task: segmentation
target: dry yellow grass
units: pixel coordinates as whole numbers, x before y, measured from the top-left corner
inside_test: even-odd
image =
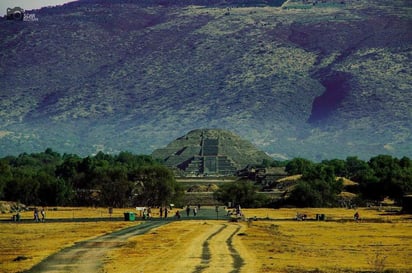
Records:
[[[323,272],[356,272],[380,269],[373,262],[383,261],[383,269],[392,269],[396,272],[412,272],[412,267],[409,260],[412,255],[412,221],[410,215],[393,215],[373,209],[358,208],[362,221],[358,223],[352,221],[354,210],[337,209],[308,208],[304,209],[243,209],[247,217],[269,218],[252,222],[230,223],[223,221],[178,221],[156,228],[145,234],[131,238],[121,247],[110,251],[108,257],[102,257],[105,262],[105,273],[148,272],[195,272],[202,260],[202,246],[209,237],[209,248],[212,255],[226,258],[212,259],[209,266],[219,266],[223,272],[231,272],[230,263],[224,263],[230,253],[225,248],[228,235],[238,233],[233,238],[233,245],[244,261],[241,272],[305,272],[318,269]],[[0,272],[16,272],[27,269],[49,255],[76,242],[106,233],[116,229],[137,224],[133,222],[108,221],[104,222],[20,223],[2,223],[0,233]],[[97,216],[100,211],[104,218],[108,209],[91,209],[59,208],[59,217],[73,218],[73,212],[80,218]],[[303,213],[314,219],[316,214],[325,214],[329,221],[292,221],[297,213]],[[31,258],[18,262],[11,261],[18,256],[25,256]],[[210,239],[210,235],[224,227],[222,231]],[[114,214],[122,215],[125,210],[115,210]],[[53,215],[50,211],[49,218]]]
[[[355,186],[360,184],[344,177],[336,177],[336,180],[342,179],[343,180],[342,184],[344,185],[342,186]]]
[[[245,222],[241,223],[242,229],[237,233],[244,236],[236,236],[235,245],[247,262],[241,272],[306,272],[318,269],[324,272],[355,272],[373,270],[380,270],[374,262],[382,262],[382,269],[392,269],[398,272],[411,272],[412,268],[409,262],[409,258],[412,254],[411,239],[412,239],[410,215],[393,215],[373,209],[361,208],[357,210],[363,219],[360,223],[352,221],[355,210],[339,209],[309,208],[305,209],[247,209],[243,210],[247,217],[270,218],[274,220],[263,220],[253,221],[249,225]],[[195,265],[199,263],[199,253],[202,243],[211,231],[220,222],[210,221],[205,222],[183,221],[161,227],[151,233],[131,239],[127,247],[113,251],[105,269],[109,273],[124,272],[192,272]],[[313,221],[289,221],[295,217],[297,213],[305,213],[310,218],[314,218],[317,213],[325,214],[327,219],[336,221],[317,222]]]
[[[318,269],[324,272],[343,272],[349,271],[356,272],[368,270],[392,269],[398,272],[412,272],[412,266],[410,259],[412,252],[412,223],[410,215],[384,215],[376,210],[362,208],[358,210],[364,220],[358,223],[351,221],[339,221],[341,219],[351,219],[354,211],[346,209],[292,209],[270,210],[259,209],[253,210],[244,210],[247,216],[278,218],[293,218],[297,212],[306,214],[310,217],[319,213],[324,213],[330,219],[334,219],[338,221],[322,222],[298,221],[253,221],[246,232],[246,236],[242,236],[242,241],[250,250],[254,250],[261,266],[257,272],[291,272],[308,271]],[[382,268],[378,268],[375,262],[383,262]],[[376,224],[376,220],[383,221]]]
[[[47,222],[47,219],[58,218],[88,218],[92,218],[109,217],[108,210],[101,208],[59,208],[55,211],[46,211],[46,222],[42,223],[26,222],[15,223],[11,222],[0,224],[0,273],[10,273],[19,272],[30,268],[45,258],[61,249],[72,245],[77,242],[108,233],[132,225],[136,225],[136,222],[122,222],[116,221],[94,222]],[[33,219],[33,212],[23,212],[21,214],[23,219]],[[115,209],[112,217],[123,215],[123,209]],[[10,219],[13,214],[8,213],[0,215],[2,219]],[[24,257],[28,258],[18,261],[12,261],[18,257]]]
[[[90,218],[107,218],[112,217],[114,218],[119,217],[123,217],[123,213],[126,211],[135,211],[135,208],[124,209],[120,209],[114,208],[110,216],[109,212],[108,208],[98,208],[89,207],[91,208],[69,207],[46,207],[45,209],[46,215],[46,219],[65,219]],[[25,211],[20,213],[22,219],[33,219],[33,211]],[[0,215],[0,220],[8,220],[12,218],[13,213],[5,213]],[[40,210],[42,207],[36,207]]]
[[[300,174],[296,174],[298,175],[293,175],[282,178],[277,180],[277,182],[286,182],[300,180],[298,179],[302,178],[302,175]]]
[[[250,250],[254,250],[262,267],[257,272],[288,272],[292,270],[300,271],[321,270],[325,272],[333,272],[348,271],[357,272],[365,270],[377,270],[374,261],[384,260],[383,269],[395,269],[400,272],[411,272],[412,268],[410,261],[412,250],[411,242],[412,236],[411,231],[412,223],[361,223],[347,222],[343,223],[335,222],[268,222],[263,221],[254,223],[246,232],[247,236],[242,236],[242,241]]]
[[[266,218],[279,220],[284,219],[289,220],[295,218],[297,214],[306,214],[310,218],[315,219],[316,214],[325,214],[327,220],[352,220],[354,215],[355,211],[359,212],[361,219],[372,221],[386,222],[399,221],[410,219],[412,217],[409,215],[405,215],[389,213],[384,211],[377,208],[359,208],[355,209],[335,208],[293,208],[271,209],[243,209],[243,211],[248,218],[252,218],[256,216],[258,218]]]
[[[177,248],[182,249],[188,244],[188,240],[181,240],[185,238],[193,238],[194,234],[201,234],[205,229],[197,222],[191,224],[199,227],[199,229],[195,231],[186,229],[186,224],[183,222],[175,222],[175,223],[167,225],[167,227],[160,227],[146,234],[144,234],[129,240],[126,246],[118,250],[112,251],[106,264],[105,269],[106,272],[122,272],[149,272],[149,268],[157,267],[160,269],[171,264],[178,255],[176,250]],[[139,270],[135,270],[137,266]]]

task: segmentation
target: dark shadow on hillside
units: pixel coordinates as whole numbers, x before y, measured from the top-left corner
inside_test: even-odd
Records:
[[[352,76],[348,73],[340,72],[334,72],[332,74],[324,78],[320,81],[325,88],[325,92],[321,95],[315,98],[312,105],[312,109],[311,114],[308,120],[309,123],[313,124],[328,118],[334,111],[338,109],[342,102],[345,98],[350,92],[350,86],[348,82]]]

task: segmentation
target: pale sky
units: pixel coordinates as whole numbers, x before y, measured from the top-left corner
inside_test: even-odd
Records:
[[[8,8],[20,7],[25,10],[39,9],[43,7],[50,6],[62,5],[66,3],[76,1],[74,0],[0,0],[0,16],[2,16],[6,14],[7,7]]]

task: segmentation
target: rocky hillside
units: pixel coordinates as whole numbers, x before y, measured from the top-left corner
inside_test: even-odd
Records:
[[[232,131],[277,159],[284,159],[299,156],[317,160],[355,155],[364,158],[383,153],[398,156],[412,156],[412,102],[409,96],[412,90],[411,71],[412,14],[408,1],[318,1],[288,1],[279,7],[284,1],[182,1],[82,0],[64,6],[31,11],[39,21],[0,21],[0,156],[36,151],[50,147],[57,151],[85,155],[101,150],[108,152],[127,150],[136,153],[150,153],[189,131],[198,128],[220,128]]]

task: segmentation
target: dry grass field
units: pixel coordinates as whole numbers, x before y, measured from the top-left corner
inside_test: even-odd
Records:
[[[386,214],[377,210],[363,209],[358,210],[363,220],[355,223],[352,219],[354,210],[340,209],[292,209],[270,210],[260,209],[256,210],[246,210],[245,213],[250,216],[267,217],[274,219],[294,217],[298,213],[307,214],[309,218],[313,218],[318,213],[324,213],[328,219],[333,219],[337,221],[254,221],[250,224],[241,240],[248,249],[253,249],[260,265],[258,272],[364,272],[412,272],[412,265],[409,259],[412,255],[412,223],[410,215],[394,215]]]
[[[358,208],[361,218],[360,222],[353,221],[354,210],[342,209],[312,209],[243,209],[246,217],[258,220],[231,223],[226,221],[204,220],[174,221],[154,229],[145,234],[132,237],[119,247],[109,250],[108,255],[102,258],[105,273],[118,273],[137,272],[141,273],[172,272],[176,273],[225,272],[255,273],[266,272],[383,272],[412,272],[410,260],[412,253],[412,215],[391,214],[375,209]],[[135,222],[113,221],[98,221],[99,217],[108,217],[107,209],[94,209],[58,208],[58,210],[47,212],[48,217],[68,218],[67,221],[38,223],[29,222],[15,223],[0,223],[0,272],[18,272],[27,269],[58,250],[72,245],[77,242],[108,233],[114,230],[137,224]],[[292,221],[297,213],[307,214],[308,219],[314,219],[316,214],[326,214],[326,221]],[[72,217],[83,219],[89,217],[97,218],[96,222],[80,222],[70,221]],[[120,217],[126,209],[115,209],[113,216]],[[28,212],[21,215],[27,219],[33,216]],[[13,261],[16,257],[27,257],[28,259]],[[3,220],[11,215],[2,214]]]
[[[385,272],[412,272],[410,260],[412,253],[412,225],[411,216],[386,213],[375,209],[360,208],[361,221],[357,222],[353,220],[354,210],[342,209],[250,209],[243,210],[248,218],[258,217],[258,221],[234,223],[225,223],[229,225],[241,225],[240,230],[233,239],[243,259],[243,265],[238,272]],[[198,267],[202,260],[201,247],[210,233],[224,223],[215,221],[197,222],[178,222],[160,227],[150,233],[131,239],[126,247],[113,251],[106,263],[106,272],[207,272]],[[307,214],[308,219],[314,219],[317,214],[325,214],[327,221],[291,221],[298,213]],[[232,263],[222,252],[221,257],[226,260],[221,266],[219,272],[232,272],[230,267],[224,267]],[[213,261],[213,253],[219,253],[224,246],[222,239],[213,249],[213,239],[210,243]]]
[[[108,210],[101,208],[59,208],[56,210],[46,210],[46,220],[44,223],[24,222],[17,223],[13,222],[0,223],[0,273],[10,273],[19,272],[30,268],[48,256],[66,247],[72,246],[74,243],[88,239],[136,224],[136,222],[110,221],[100,222],[98,218],[109,217]],[[33,219],[33,212],[30,211],[21,213],[22,219]],[[124,209],[114,209],[112,217],[119,217],[123,215]],[[86,218],[96,218],[95,222],[77,222],[76,219],[84,219]],[[0,220],[10,219],[12,215],[11,213],[0,214]],[[48,219],[67,219],[67,222],[47,222]]]

